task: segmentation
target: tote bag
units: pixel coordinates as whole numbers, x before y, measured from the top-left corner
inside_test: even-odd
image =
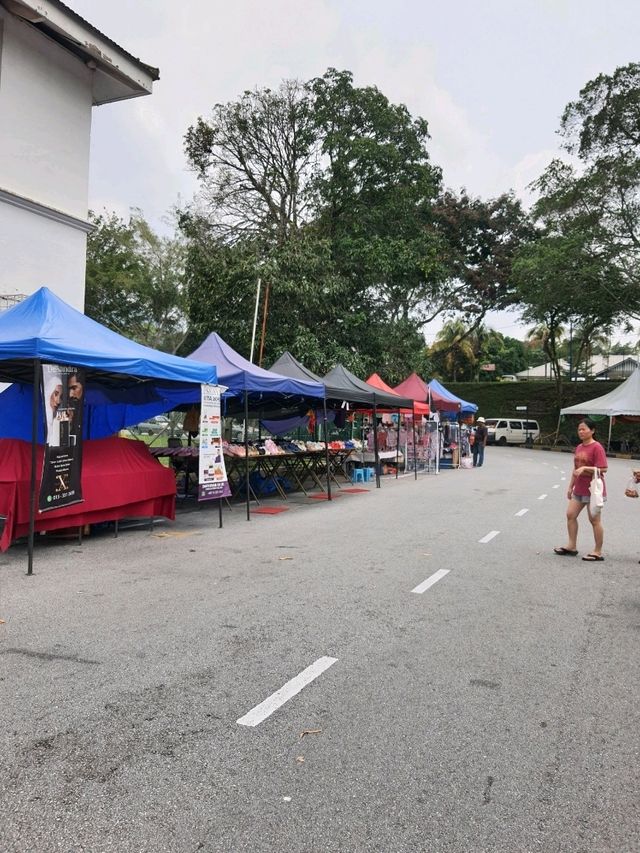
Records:
[[[589,505],[592,515],[598,513],[604,505],[604,484],[600,475],[600,471],[596,468],[590,484],[590,498]]]

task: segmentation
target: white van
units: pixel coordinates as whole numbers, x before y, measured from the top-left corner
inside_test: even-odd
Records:
[[[485,423],[488,433],[488,443],[504,445],[511,444],[525,444],[528,435],[533,443],[540,437],[540,430],[538,422],[534,420],[527,420],[507,418],[487,418]]]

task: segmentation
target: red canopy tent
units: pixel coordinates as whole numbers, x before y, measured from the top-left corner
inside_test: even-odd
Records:
[[[420,402],[410,394],[404,394],[399,391],[400,386],[395,390],[385,383],[377,373],[374,373],[365,381],[370,385],[379,390],[392,394],[398,394],[415,400],[414,405],[412,409],[406,408],[400,409],[401,414],[415,415],[428,415],[430,411],[428,404],[424,402]]]
[[[409,415],[412,417],[413,429],[413,436],[414,448],[416,443],[416,435],[415,430],[416,416],[428,415],[430,411],[429,406],[425,401],[427,396],[422,396],[416,397],[411,393],[401,394],[397,389],[393,389],[385,383],[376,372],[367,381],[367,383],[378,389],[409,398],[414,400],[413,408],[404,408],[399,410],[401,414]],[[417,462],[414,455],[414,476],[417,480]],[[400,423],[398,420],[398,443],[397,447],[399,448],[400,433]],[[419,382],[423,382],[416,374],[413,374]],[[398,475],[398,465],[396,461],[396,478]],[[428,392],[428,387],[425,385]]]
[[[432,389],[414,372],[401,383],[393,389],[397,393],[420,402],[429,402],[432,408],[441,411],[459,411],[461,407],[460,401],[455,402],[439,394],[436,390]]]

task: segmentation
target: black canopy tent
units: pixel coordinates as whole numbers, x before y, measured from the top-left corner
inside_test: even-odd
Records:
[[[271,366],[270,370],[279,374],[295,379],[312,382],[316,382],[324,384],[322,379],[308,369],[286,350],[275,363]],[[325,384],[325,395],[323,399],[323,439],[325,447],[325,462],[327,474],[327,496],[328,500],[332,500],[331,490],[328,439],[327,394],[327,387]]]
[[[390,409],[412,408],[414,402],[409,399],[377,389],[357,377],[342,365],[338,364],[322,379],[326,388],[327,398],[359,404],[358,406],[372,409],[374,428],[374,448],[376,479],[376,487],[380,488],[380,474],[379,453],[376,424],[378,407]]]
[[[281,374],[308,381],[315,381],[324,383],[326,399],[324,426],[325,445],[327,445],[327,431],[326,408],[339,408],[345,403],[355,403],[360,408],[371,409],[375,421],[378,407],[388,409],[413,408],[413,400],[377,389],[357,377],[342,365],[337,365],[324,377],[319,377],[298,361],[286,350],[273,365],[271,369]],[[376,476],[376,486],[380,486],[377,434],[374,429],[374,445]]]

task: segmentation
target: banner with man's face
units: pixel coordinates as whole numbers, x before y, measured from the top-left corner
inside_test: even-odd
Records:
[[[39,500],[39,511],[46,511],[81,502],[82,431],[83,421],[85,373],[84,369],[68,365],[42,364],[42,385],[45,419],[45,452]]]

